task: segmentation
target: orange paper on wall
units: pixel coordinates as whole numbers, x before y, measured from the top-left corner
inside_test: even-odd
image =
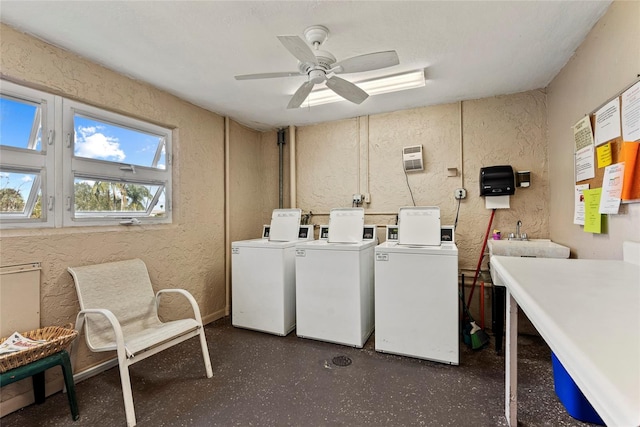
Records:
[[[631,200],[636,200],[640,199],[640,172],[638,154],[640,142],[623,142],[621,150],[621,161],[625,161],[625,166],[622,190],[621,199],[626,201]]]

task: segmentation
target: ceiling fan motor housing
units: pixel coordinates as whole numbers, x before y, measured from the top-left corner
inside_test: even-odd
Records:
[[[321,50],[314,50],[313,52],[316,57],[317,63],[318,64],[314,64],[306,62],[299,62],[298,68],[302,74],[309,74],[311,70],[316,70],[321,69],[327,71],[331,69],[333,64],[336,62],[336,58],[329,52]]]
[[[326,72],[323,70],[314,69],[309,72],[309,80],[311,83],[318,84],[323,82],[326,78]]]

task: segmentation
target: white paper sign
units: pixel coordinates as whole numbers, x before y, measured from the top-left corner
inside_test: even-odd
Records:
[[[640,140],[640,82],[638,82],[622,94],[622,133],[624,141],[633,141]]]
[[[590,117],[587,115],[580,120],[573,126],[575,146],[575,151],[578,151],[590,145],[594,145],[594,141],[591,124]]]
[[[618,163],[606,167],[604,173],[602,191],[600,202],[599,211],[600,214],[617,214],[619,210],[624,170],[624,163]]]
[[[621,136],[620,102],[618,97],[617,97],[606,104],[595,113],[595,146],[600,145],[617,137]]]
[[[576,152],[575,157],[575,164],[576,182],[577,182],[595,177],[594,160],[594,146],[590,145]]]
[[[575,193],[574,214],[574,218],[573,223],[579,225],[584,225],[585,221],[585,217],[584,216],[585,212],[585,208],[583,190],[589,189],[589,184],[582,184],[578,185],[575,185]]]

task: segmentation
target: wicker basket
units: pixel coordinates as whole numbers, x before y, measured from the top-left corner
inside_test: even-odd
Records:
[[[26,338],[37,340],[46,340],[46,342],[31,348],[16,352],[10,353],[0,356],[0,374],[10,370],[49,356],[65,349],[78,335],[78,331],[73,329],[72,324],[68,324],[66,327],[52,326],[42,328],[22,333]],[[5,341],[6,337],[0,339],[0,343]]]

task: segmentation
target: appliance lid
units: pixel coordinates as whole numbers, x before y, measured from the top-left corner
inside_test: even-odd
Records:
[[[313,241],[303,242],[296,244],[296,250],[300,249],[309,250],[319,250],[342,251],[359,251],[375,247],[376,242],[371,240],[354,243],[332,243],[325,240],[315,240]]]
[[[457,246],[453,243],[443,243],[438,246],[412,245],[400,245],[396,242],[385,242],[377,246],[376,247],[375,252],[411,254],[447,256],[458,256],[458,251]]]
[[[400,208],[398,218],[398,244],[403,245],[432,246],[440,246],[441,240],[440,207],[406,207]]]
[[[301,209],[274,209],[272,213],[272,217],[270,225],[269,237],[269,241],[297,241],[298,237],[301,218]]]
[[[240,241],[236,241],[232,242],[232,247],[250,247],[254,248],[277,249],[281,249],[290,247],[294,247],[300,240],[283,242],[275,241],[270,241],[261,237],[260,239],[255,239]]]
[[[332,243],[355,243],[362,242],[363,238],[364,216],[364,208],[335,208],[330,210],[328,241]]]

